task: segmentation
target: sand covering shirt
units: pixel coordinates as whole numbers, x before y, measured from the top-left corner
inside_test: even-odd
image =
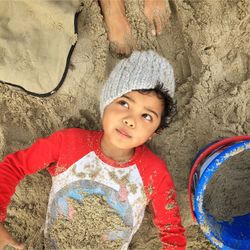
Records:
[[[122,240],[123,244],[121,249],[127,249],[134,234],[138,229],[142,221],[146,205],[149,204],[151,209],[153,220],[159,230],[163,249],[185,249],[186,241],[176,200],[176,196],[173,182],[164,162],[149,150],[145,145],[138,147],[130,161],[123,164],[119,164],[103,154],[100,148],[100,144],[103,133],[102,131],[91,131],[80,129],[67,129],[56,132],[47,138],[39,139],[30,147],[7,156],[0,165],[0,222],[5,220],[7,207],[18,183],[25,175],[32,174],[47,167],[52,177],[52,186],[49,199],[46,222],[46,232],[49,225],[61,214],[70,214],[70,209],[69,205],[66,201],[70,198],[84,202],[85,195],[95,195],[102,196],[108,204],[119,216],[126,226],[124,229],[119,228],[110,232],[105,235],[108,240]]]

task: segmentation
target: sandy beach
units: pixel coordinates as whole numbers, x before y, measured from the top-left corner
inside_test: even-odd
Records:
[[[198,226],[192,219],[190,211],[187,191],[189,174],[192,160],[200,149],[210,142],[220,138],[238,135],[250,134],[250,33],[250,3],[246,0],[223,0],[219,1],[207,0],[199,1],[171,0],[170,5],[172,13],[168,24],[162,35],[157,38],[151,35],[147,28],[142,10],[142,0],[126,0],[126,6],[127,14],[135,36],[142,50],[152,49],[168,59],[173,65],[176,81],[176,95],[178,112],[169,127],[151,141],[149,147],[166,161],[175,183],[183,222],[188,240],[187,249],[192,250],[216,249],[203,235]],[[0,84],[0,156],[1,160],[6,154],[30,146],[37,138],[47,136],[60,129],[70,127],[78,127],[92,130],[101,128],[99,113],[99,96],[104,81],[120,57],[109,51],[109,44],[100,8],[96,0],[85,0],[78,18],[78,32],[77,43],[73,53],[66,78],[61,88],[53,96],[42,98],[29,95],[23,91],[4,84]],[[7,226],[16,238],[26,243],[26,249],[42,249],[43,231],[51,180],[49,175],[45,170],[34,175],[26,177],[17,188],[8,211]],[[158,234],[147,211],[142,225],[132,241],[130,249],[160,249]]]

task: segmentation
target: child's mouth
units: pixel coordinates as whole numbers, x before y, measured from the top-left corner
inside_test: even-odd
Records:
[[[131,136],[125,131],[121,129],[116,129],[116,130],[119,134],[120,135],[123,137],[127,138],[131,138]]]

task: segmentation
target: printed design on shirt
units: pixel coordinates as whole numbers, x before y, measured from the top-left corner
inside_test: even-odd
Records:
[[[125,250],[131,240],[133,235],[140,225],[144,215],[144,212],[147,201],[145,194],[142,180],[136,165],[134,165],[124,168],[118,168],[110,166],[99,159],[93,151],[88,154],[74,164],[64,172],[58,175],[53,177],[53,181],[49,201],[46,223],[46,228],[61,214],[66,215],[70,215],[70,208],[67,201],[69,199],[79,200],[84,202],[84,197],[87,195],[96,195],[103,196],[105,200],[109,205],[119,216],[123,221],[127,228],[123,230],[117,229],[116,231],[110,232],[109,238],[113,240],[120,237],[124,242],[124,248]]]

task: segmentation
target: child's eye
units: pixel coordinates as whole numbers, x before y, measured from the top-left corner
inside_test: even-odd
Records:
[[[129,106],[127,102],[123,100],[121,100],[117,102],[119,103],[117,104],[121,104],[120,105],[125,107],[128,108],[128,106]]]
[[[149,121],[152,121],[153,119],[151,115],[147,114],[143,114],[143,116],[142,114],[143,118]]]

